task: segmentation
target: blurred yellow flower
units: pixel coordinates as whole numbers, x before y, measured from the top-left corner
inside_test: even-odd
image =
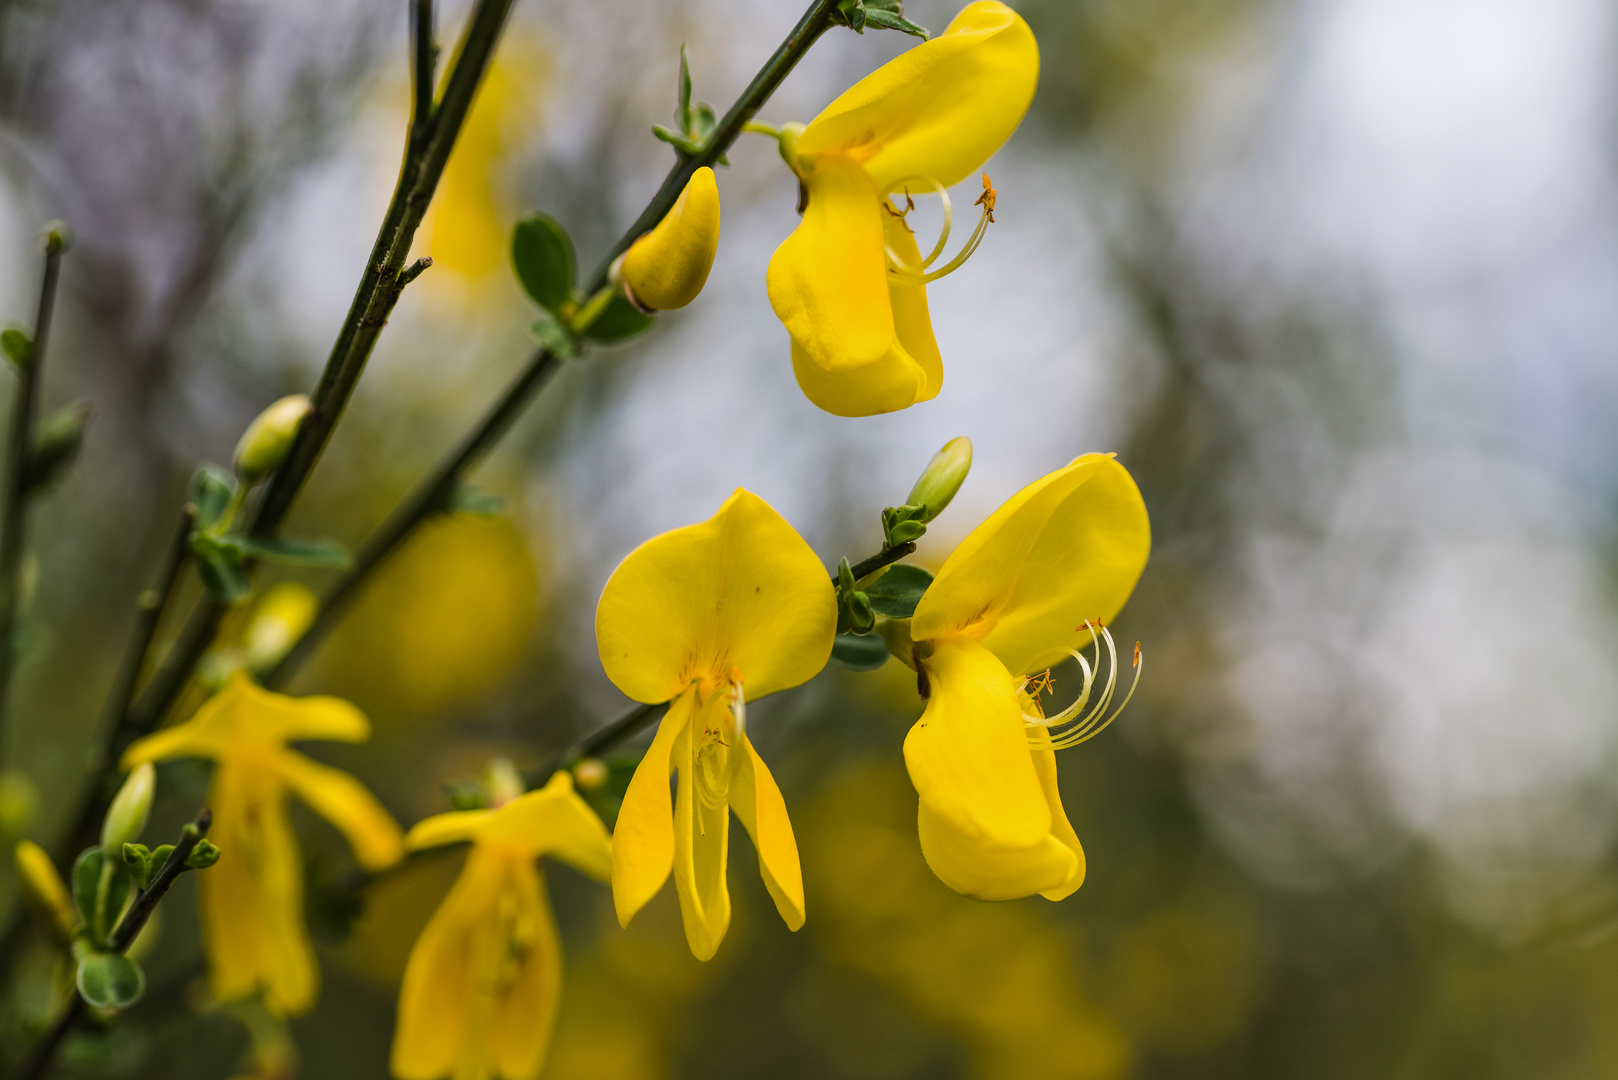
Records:
[[[998,0],[981,0],[964,8],[943,34],[901,55],[842,94],[792,140],[788,131],[783,146],[808,198],[801,224],[774,254],[766,277],[771,304],[791,336],[794,371],[802,390],[818,407],[839,415],[860,416],[899,410],[937,395],[942,383],[942,364],[930,322],[924,285],[955,268],[977,243],[994,207],[985,176],[984,216],[962,255],[940,270],[931,269],[946,243],[948,230],[925,260],[905,219],[913,194],[940,193],[976,172],[1018,126],[1032,99],[1040,66],[1037,45],[1025,21]],[[897,193],[906,197],[903,213],[888,200]]]
[[[705,166],[695,171],[673,207],[656,227],[635,241],[626,253],[620,271],[631,298],[645,308],[656,310],[676,309],[688,305],[700,294],[712,267],[719,236],[721,212],[716,180],[712,169]]]
[[[1007,899],[1039,893],[1054,901],[1070,894],[1083,882],[1086,860],[1058,795],[1054,749],[1094,732],[1093,711],[1085,714],[1072,739],[1051,730],[1091,704],[1089,669],[1075,709],[1047,719],[1041,714],[1028,675],[1068,656],[1111,621],[1129,597],[1148,559],[1149,521],[1139,492],[1126,470],[1109,455],[1090,454],[1024,488],[960,543],[926,591],[910,622],[911,662],[918,665],[928,704],[903,745],[907,767],[920,798],[918,823],[923,854],[935,874],[953,889],[978,899]],[[1103,708],[1112,695],[1109,682],[1099,698]]]
[[[672,701],[627,791],[614,829],[612,883],[618,918],[624,926],[659,890],[673,869],[688,944],[698,960],[712,958],[730,923],[730,903],[726,882],[729,812],[733,808],[758,849],[762,877],[782,917],[794,931],[804,923],[804,902],[797,848],[780,791],[746,735],[744,701],[804,683],[826,665],[835,632],[836,602],[827,574],[813,551],[765,501],[739,488],[707,522],[667,532],[642,544],[615,570],[600,599],[596,620],[599,653],[608,677],[630,698],[649,703]],[[669,774],[678,771],[678,794],[671,807]]]
[[[402,853],[400,829],[374,797],[355,778],[288,749],[286,743],[299,740],[365,741],[370,724],[354,706],[333,697],[292,698],[260,689],[245,673],[239,672],[187,722],[138,740],[123,756],[123,768],[180,757],[204,757],[216,763],[209,799],[214,815],[211,837],[223,851],[219,862],[198,880],[199,904],[212,993],[220,1002],[241,999],[262,991],[266,1008],[279,1015],[298,1014],[312,1006],[318,994],[318,970],[303,919],[303,867],[287,813],[286,796],[289,789],[345,835],[362,867],[374,871],[395,862]]]
[[[543,1065],[558,1002],[561,976],[560,945],[543,878],[534,860],[548,854],[604,882],[611,874],[611,842],[601,821],[573,789],[569,773],[557,772],[543,789],[524,794],[495,809],[440,814],[414,825],[404,842],[411,851],[468,840],[474,845],[458,880],[425,929],[410,956],[400,994],[398,1023],[391,1058],[392,1073],[403,1080],[430,1080],[453,1075],[456,1080],[524,1080],[537,1076]]]

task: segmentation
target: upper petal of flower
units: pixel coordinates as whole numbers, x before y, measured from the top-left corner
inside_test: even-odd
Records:
[[[1024,488],[967,537],[949,557],[918,606],[910,628],[916,641],[964,632],[977,636],[1015,673],[1024,673],[1090,640],[1082,621],[1110,622],[1128,598],[1145,565],[1150,545],[1149,523],[1140,493],[1125,469],[1108,455],[1090,454]]]
[[[767,273],[767,290],[773,308],[796,344],[818,365],[832,373],[869,364],[883,358],[894,344],[895,332],[883,247],[884,231],[880,196],[863,169],[848,158],[829,155],[806,164],[807,207],[798,227],[774,252]]]
[[[957,183],[979,168],[1014,131],[1029,107],[1038,80],[1038,46],[1027,24],[999,0],[979,0],[963,9],[943,34],[904,53],[850,88],[810,123],[795,147],[800,159],[819,154],[844,154],[863,164],[879,192],[910,176],[928,177],[947,187]]]
[[[366,787],[346,772],[321,764],[293,751],[282,751],[275,760],[282,779],[312,809],[338,828],[349,842],[359,863],[368,870],[375,871],[397,862],[403,853],[401,830],[393,818]]]
[[[598,606],[596,624],[599,653],[608,677],[628,696],[647,703],[671,700],[693,681],[728,682],[733,671],[740,670],[749,700],[805,682],[826,664],[835,632],[835,595],[819,558],[785,520],[760,498],[739,488],[708,521],[653,537],[627,556],[609,579]]]
[[[483,809],[481,810],[455,811],[434,815],[413,825],[404,838],[404,845],[407,850],[413,851],[472,840],[497,811]]]
[[[599,817],[573,789],[571,775],[564,770],[556,772],[543,788],[528,792],[495,811],[476,837],[477,841],[507,845],[535,856],[550,855],[599,880],[610,880],[612,870],[611,839]]]

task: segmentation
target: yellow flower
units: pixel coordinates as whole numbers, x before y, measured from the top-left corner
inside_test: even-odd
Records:
[[[928,705],[903,745],[907,767],[920,798],[918,825],[923,853],[936,876],[960,893],[990,901],[1039,893],[1055,901],[1078,889],[1086,872],[1083,851],[1059,800],[1054,749],[1085,739],[1103,724],[1116,673],[1091,685],[1101,666],[1082,659],[1085,686],[1074,708],[1052,718],[1043,717],[1029,676],[1103,636],[1112,649],[1106,627],[1128,598],[1147,561],[1150,542],[1146,509],[1128,472],[1109,456],[1092,453],[1024,488],[959,544],[919,603],[908,628]]]
[[[709,275],[717,247],[721,214],[716,179],[712,169],[705,166],[695,171],[673,207],[655,228],[636,240],[623,257],[621,275],[630,298],[646,309],[667,310],[686,306],[699,295]]]
[[[1030,104],[1038,75],[1038,48],[1026,22],[998,0],[981,0],[966,7],[940,36],[901,55],[848,90],[783,147],[804,186],[807,202],[800,225],[775,253],[766,276],[771,304],[791,335],[794,370],[802,390],[818,407],[839,415],[860,416],[897,410],[936,396],[942,384],[942,366],[927,307],[925,284],[954,269],[977,243],[994,204],[986,189],[984,217],[962,255],[940,271],[930,270],[947,241],[947,233],[925,261],[906,220],[887,197],[939,193],[973,174],[1014,131]]]
[[[139,740],[124,754],[123,767],[182,757],[205,757],[216,763],[209,800],[215,817],[210,837],[223,851],[219,862],[199,878],[199,904],[212,993],[220,1002],[244,998],[262,990],[266,1007],[278,1015],[297,1014],[312,1006],[318,994],[318,970],[303,919],[303,868],[285,804],[288,789],[344,833],[362,867],[374,871],[395,862],[402,853],[400,829],[374,797],[354,778],[288,749],[286,743],[299,740],[364,741],[370,734],[367,720],[353,705],[332,697],[292,698],[261,689],[239,671],[189,721]]]
[[[730,910],[726,879],[730,808],[755,842],[763,879],[782,917],[793,931],[804,924],[803,892],[797,849],[780,791],[746,735],[744,701],[804,683],[826,665],[835,632],[837,602],[827,574],[812,550],[766,502],[739,488],[708,521],[663,534],[641,545],[615,570],[600,599],[596,620],[599,653],[608,677],[629,697],[644,702],[672,702],[628,788],[614,830],[612,880],[617,916],[624,927],[674,872],[688,945],[700,960],[712,958],[728,927]],[[678,771],[678,793],[671,806],[669,772]]]
[[[544,881],[534,860],[548,854],[602,881],[611,874],[610,840],[602,823],[574,791],[568,773],[558,771],[544,788],[522,795],[496,809],[439,814],[413,826],[404,843],[412,850],[468,840],[473,846],[457,882],[425,928],[412,951],[401,988],[398,1025],[392,1050],[391,1071],[402,1080],[430,1080],[453,1075],[456,1080],[522,1080],[539,1075],[555,1018],[561,979],[561,951]]]

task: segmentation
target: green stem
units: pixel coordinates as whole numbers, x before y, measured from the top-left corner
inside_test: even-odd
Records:
[[[31,351],[26,363],[18,364],[18,381],[15,393],[3,483],[0,529],[0,718],[4,717],[15,660],[15,637],[20,608],[21,570],[26,541],[26,521],[30,494],[27,485],[28,464],[32,454],[42,372],[46,355],[59,281],[60,260],[66,246],[61,233],[53,230],[46,239],[44,267]]]
[[[585,304],[580,308],[569,322],[569,329],[575,336],[579,336],[589,329],[618,293],[618,289],[611,283],[597,290]]]
[[[744,132],[767,136],[773,139],[778,139],[780,135],[780,128],[763,122],[751,120],[744,124],[742,129]]]

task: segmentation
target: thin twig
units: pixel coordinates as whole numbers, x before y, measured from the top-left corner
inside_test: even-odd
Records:
[[[21,571],[26,539],[26,520],[30,494],[27,482],[39,402],[41,380],[57,293],[61,258],[66,246],[63,232],[53,229],[45,239],[44,268],[31,348],[25,362],[19,362],[3,484],[0,529],[0,717],[5,712],[16,655],[15,631],[20,607]]]
[[[897,561],[913,553],[918,548],[914,540],[892,547],[885,547],[883,551],[856,564],[851,569],[852,576],[856,582]],[[838,575],[832,573],[831,580],[834,586],[838,583]]]
[[[110,951],[122,954],[129,948],[175,880],[190,869],[185,863],[211,825],[211,812],[203,807],[194,821],[183,828],[180,840],[148,887],[140,891],[109,939]],[[48,1070],[61,1043],[86,1015],[85,1000],[76,991],[53,1023],[9,1074],[9,1080],[36,1080]]]

